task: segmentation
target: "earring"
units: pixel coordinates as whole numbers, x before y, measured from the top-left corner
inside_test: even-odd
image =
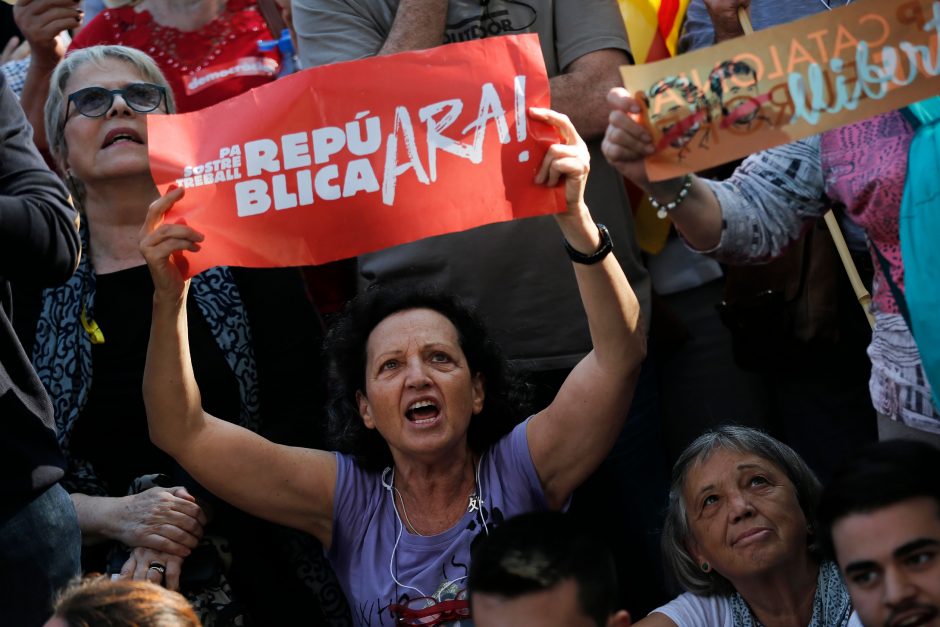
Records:
[[[708,573],[711,572],[711,567],[707,562],[703,562],[701,565],[701,569],[704,573]]]

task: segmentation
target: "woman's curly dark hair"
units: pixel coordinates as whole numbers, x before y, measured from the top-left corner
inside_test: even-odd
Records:
[[[331,327],[324,341],[325,360],[329,365],[327,372],[327,427],[329,443],[335,450],[352,455],[364,470],[376,472],[393,465],[390,449],[378,431],[365,427],[356,400],[356,391],[365,391],[366,346],[368,338],[374,328],[387,317],[398,312],[413,309],[430,309],[446,317],[456,328],[460,345],[472,375],[482,375],[485,393],[483,410],[472,418],[468,431],[468,445],[478,455],[485,451],[529,414],[529,392],[520,374],[514,371],[496,344],[489,336],[476,312],[455,296],[436,290],[403,283],[386,285],[375,285],[348,303],[342,315]]]

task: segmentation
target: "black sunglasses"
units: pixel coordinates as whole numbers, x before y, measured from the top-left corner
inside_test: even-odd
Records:
[[[161,102],[166,102],[166,91],[163,86],[147,83],[132,83],[123,88],[111,90],[96,86],[81,89],[69,95],[65,121],[69,119],[69,108],[73,104],[78,112],[84,116],[93,118],[105,115],[113,105],[115,94],[119,94],[130,108],[139,113],[150,113],[159,107]]]

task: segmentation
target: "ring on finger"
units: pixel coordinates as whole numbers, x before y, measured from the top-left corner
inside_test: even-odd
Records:
[[[166,571],[166,567],[165,565],[155,561],[150,563],[148,570],[152,570],[158,572],[162,577]]]

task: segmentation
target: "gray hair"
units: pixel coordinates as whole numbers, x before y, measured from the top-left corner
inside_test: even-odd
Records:
[[[116,45],[100,45],[77,50],[68,54],[56,67],[50,79],[50,88],[44,111],[44,120],[49,150],[56,164],[63,173],[67,172],[68,147],[65,142],[64,131],[67,97],[65,87],[71,77],[79,68],[87,63],[94,63],[100,66],[108,59],[115,59],[125,62],[134,67],[144,81],[162,86],[167,90],[165,95],[167,111],[172,114],[176,110],[172,90],[163,74],[151,57],[137,49]],[[75,198],[84,200],[84,184],[71,176],[66,176],[66,183]]]
[[[808,523],[814,523],[821,492],[821,484],[813,472],[793,449],[759,430],[735,425],[724,425],[709,431],[699,437],[686,448],[674,465],[666,515],[661,539],[664,561],[684,589],[698,595],[730,594],[734,592],[732,584],[713,569],[706,574],[688,550],[688,541],[691,533],[683,491],[690,470],[697,465],[703,463],[716,451],[721,449],[754,455],[771,462],[784,471],[794,486],[799,504]],[[810,552],[815,554],[819,551],[810,537],[807,544]]]

